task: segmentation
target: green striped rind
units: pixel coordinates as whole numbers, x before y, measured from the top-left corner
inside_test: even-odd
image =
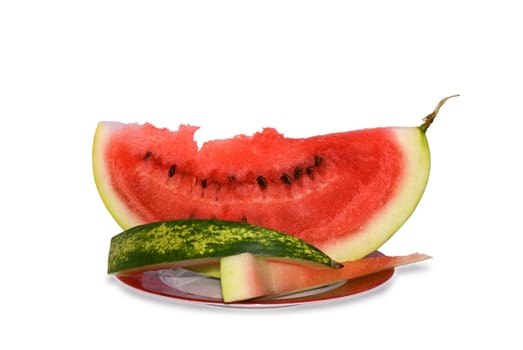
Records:
[[[246,252],[259,256],[298,259],[335,267],[342,266],[324,253],[315,247],[293,236],[265,228],[253,225],[219,220],[173,220],[168,221],[149,223],[131,228],[115,236],[111,240],[108,263],[108,273],[115,273],[161,265],[191,260],[200,261],[214,258],[218,259],[224,257]]]

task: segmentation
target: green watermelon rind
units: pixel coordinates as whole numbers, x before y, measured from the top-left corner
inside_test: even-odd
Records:
[[[216,262],[221,258],[246,252],[262,257],[275,257],[285,259],[297,259],[305,262],[333,267],[341,266],[324,253],[315,247],[293,236],[258,226],[234,222],[218,220],[189,220],[174,220],[155,222],[137,226],[122,232],[111,239],[108,261],[108,274],[129,272],[134,270],[155,269],[168,265],[173,266],[188,266]]]

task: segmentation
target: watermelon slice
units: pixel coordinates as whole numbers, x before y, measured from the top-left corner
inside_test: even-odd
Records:
[[[95,181],[102,199],[114,218],[124,229],[155,221],[183,219],[217,219],[250,223],[293,235],[319,248],[338,261],[359,259],[374,251],[390,238],[409,217],[416,207],[425,189],[429,175],[430,159],[426,130],[448,97],[440,102],[420,127],[387,127],[343,132],[306,138],[288,138],[269,127],[251,136],[239,135],[229,139],[208,141],[199,149],[194,137],[197,127],[182,124],[176,132],[148,124],[125,124],[114,122],[99,122],[93,144],[93,168]]]
[[[221,273],[221,287],[223,299],[227,303],[263,297],[274,297],[308,290],[348,280],[393,268],[426,260],[432,257],[418,253],[402,256],[387,256],[380,254],[353,261],[343,262],[344,267],[336,269],[321,267],[314,267],[290,260],[286,262],[273,260],[269,258],[261,258],[249,253],[244,253],[230,256],[221,259],[220,265]]]

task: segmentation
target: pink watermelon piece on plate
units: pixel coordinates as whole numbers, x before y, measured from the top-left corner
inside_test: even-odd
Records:
[[[221,271],[221,285],[224,302],[229,303],[263,297],[276,297],[313,289],[336,283],[345,281],[401,266],[415,263],[431,258],[427,255],[418,253],[402,256],[387,256],[380,254],[344,263],[342,268],[315,267],[310,264],[306,265],[291,261],[278,261],[265,258],[257,257],[249,253],[243,253],[221,259],[220,267]]]

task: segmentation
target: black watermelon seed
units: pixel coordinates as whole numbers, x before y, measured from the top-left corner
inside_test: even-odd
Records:
[[[232,182],[235,180],[235,176],[234,175],[230,175],[229,177],[228,175],[228,179],[231,183]]]
[[[203,179],[201,182],[201,184],[202,188],[206,188],[207,186],[207,179]]]
[[[280,178],[283,182],[289,185],[291,184],[292,180],[290,176],[286,173],[284,173]]]
[[[260,187],[260,188],[265,189],[267,186],[267,180],[262,176],[258,176],[256,180],[257,180],[257,182]]]
[[[301,177],[302,173],[302,168],[300,167],[296,167],[294,170],[294,177],[295,179],[299,179]]]
[[[323,159],[321,156],[317,155],[314,158],[314,166],[318,166],[322,163]]]
[[[310,166],[306,168],[306,172],[309,176],[312,175],[313,171],[314,171],[314,167],[312,166]]]
[[[173,164],[173,166],[172,164],[169,170],[169,177],[171,177],[175,174],[176,170],[176,165]]]
[[[151,151],[147,151],[145,155],[144,156],[144,160],[146,160],[152,156],[152,152]]]

